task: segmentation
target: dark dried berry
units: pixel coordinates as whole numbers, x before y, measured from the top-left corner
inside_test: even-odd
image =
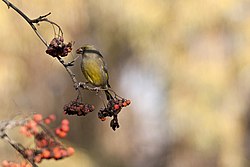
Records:
[[[72,101],[68,104],[64,106],[64,113],[70,115],[84,116],[90,112],[92,112],[94,110],[94,106],[89,104],[84,104],[80,102],[76,101],[78,100],[74,100]]]
[[[121,127],[119,125],[117,116],[113,116],[115,117],[111,120],[110,125],[110,126],[115,132],[116,128],[117,128]]]
[[[46,53],[52,56],[53,57],[64,57],[68,55],[72,50],[72,43],[70,42],[67,44],[64,43],[64,41],[63,37],[60,37],[56,38],[52,39],[52,40],[49,45],[46,51]]]
[[[119,98],[115,97],[112,99],[108,100],[108,103],[106,107],[101,109],[100,110],[98,113],[98,118],[102,120],[102,121],[106,120],[106,117],[113,117],[113,118],[110,123],[111,128],[114,130],[115,130],[120,127],[118,121],[118,115],[122,108],[128,106],[130,104],[130,100],[127,100],[123,98],[121,99],[117,99]]]

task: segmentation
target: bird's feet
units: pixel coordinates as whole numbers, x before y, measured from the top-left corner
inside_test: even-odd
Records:
[[[89,86],[87,86],[88,82],[79,82],[77,86],[78,87],[82,87],[80,88],[87,89],[85,88]]]
[[[93,90],[94,91],[97,93],[100,91],[100,87],[94,87]]]

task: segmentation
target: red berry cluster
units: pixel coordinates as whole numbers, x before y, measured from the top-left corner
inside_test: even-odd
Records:
[[[70,42],[67,44],[64,43],[64,40],[62,36],[55,38],[53,38],[48,47],[46,51],[46,53],[52,56],[53,57],[64,57],[68,55],[72,50],[72,43]]]
[[[27,162],[24,161],[20,163],[9,161],[5,160],[3,161],[2,162],[2,167],[32,167],[32,165]]]
[[[63,109],[65,114],[70,115],[84,116],[90,112],[94,111],[94,106],[89,104],[84,104],[81,102],[80,102],[76,99],[77,100],[72,100],[69,104],[65,105]]]
[[[106,117],[113,117],[113,118],[110,123],[111,128],[114,130],[116,130],[116,128],[119,128],[118,118],[117,116],[119,112],[120,112],[122,108],[127,106],[132,102],[129,100],[127,100],[123,98],[122,99],[118,99],[117,97],[114,98],[109,100],[107,105],[106,107],[101,109],[98,113],[98,117],[103,121],[107,120],[106,119]]]
[[[53,121],[55,121],[55,115],[52,114],[48,116],[49,117],[43,119],[42,115],[40,114],[35,114],[34,116],[33,114],[33,119],[28,121],[22,126],[21,125],[20,132],[28,137],[36,136],[38,134],[39,130],[39,125],[40,127],[39,123],[42,123],[49,124]]]
[[[70,129],[69,126],[69,121],[67,119],[63,119],[65,120],[62,120],[60,127],[59,127],[55,129],[55,133],[58,137],[62,138],[66,137],[66,136]]]
[[[32,119],[27,121],[22,127],[21,125],[20,132],[23,134],[28,137],[34,137],[35,147],[36,148],[30,148],[20,147],[21,151],[24,158],[29,160],[31,162],[35,163],[39,163],[44,159],[56,159],[54,160],[62,159],[69,156],[73,155],[74,151],[75,150],[71,147],[66,148],[57,140],[55,136],[55,135],[57,136],[61,138],[65,137],[69,131],[69,120],[65,119],[61,121],[61,125],[57,128],[55,130],[55,134],[51,131],[45,125],[45,124],[49,124],[56,119],[55,115],[49,115],[49,116],[45,118],[40,114],[35,114]],[[3,161],[3,166],[6,167],[11,167],[16,164],[16,167],[26,167],[23,165],[17,164],[13,162],[5,161]]]
[[[32,149],[26,148],[28,149],[24,150],[24,156],[25,158],[30,160],[35,163],[39,163],[44,159],[53,159],[57,160],[62,159],[66,157],[68,157],[74,154],[74,148],[71,147],[65,148],[61,145],[57,144],[52,147],[46,147],[38,149]]]

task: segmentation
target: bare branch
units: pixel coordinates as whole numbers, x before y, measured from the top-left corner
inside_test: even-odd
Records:
[[[16,142],[10,138],[7,134],[7,130],[10,129],[14,128],[18,126],[24,125],[27,122],[28,118],[24,118],[26,119],[17,120],[13,120],[3,121],[0,122],[0,138],[6,141],[15,149],[22,155],[24,159],[28,160],[32,165],[34,167],[38,167],[32,160],[26,157],[24,150],[25,149],[24,146],[19,143]]]
[[[33,167],[39,167],[33,162],[34,161],[26,157],[26,155],[24,151],[24,146],[20,145],[22,144],[16,142],[10,138],[9,138],[7,134],[6,134],[1,138],[4,139],[6,141],[15,149],[22,155],[24,159],[28,160]]]
[[[39,21],[40,20],[49,15],[49,14],[42,16],[41,16],[36,19],[32,20],[25,14],[19,9],[17,7],[7,0],[1,0],[9,7],[7,8],[11,8],[24,18],[28,23],[34,31],[39,38],[43,43],[46,46],[48,46],[47,43],[39,33],[37,30],[37,29],[33,23],[38,23]]]

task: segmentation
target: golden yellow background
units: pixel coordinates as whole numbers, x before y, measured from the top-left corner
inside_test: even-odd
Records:
[[[117,1],[105,0],[96,1],[88,0],[38,0],[34,1],[26,0],[15,0],[11,1],[31,18],[53,12],[48,18],[56,22],[63,28],[65,41],[75,41],[74,50],[85,43],[94,44],[103,54],[108,65],[110,76],[110,84],[117,93],[132,100],[132,104],[119,115],[121,127],[114,133],[109,126],[109,121],[101,122],[97,117],[97,111],[84,117],[64,116],[62,107],[76,96],[70,78],[62,66],[54,59],[46,54],[44,46],[26,22],[10,8],[9,11],[4,3],[0,3],[0,101],[1,110],[0,115],[1,120],[11,119],[18,115],[28,115],[35,112],[45,115],[55,113],[59,120],[63,118],[69,118],[71,122],[71,130],[64,142],[67,146],[72,146],[76,148],[76,155],[63,160],[42,162],[40,166],[105,167],[237,167],[246,167],[250,165],[250,37],[250,3],[246,0],[212,0],[208,1],[198,0],[121,0]],[[1,140],[0,160],[9,159],[16,160],[21,159],[11,146]],[[48,42],[53,38],[53,31],[50,25],[41,23],[38,29]],[[101,107],[100,99],[93,93],[86,92],[84,98],[88,102],[96,105],[96,108]],[[80,80],[84,80],[77,61],[72,69]],[[31,144],[16,132],[12,136],[24,143]],[[76,54],[72,54],[65,59],[70,61]]]

